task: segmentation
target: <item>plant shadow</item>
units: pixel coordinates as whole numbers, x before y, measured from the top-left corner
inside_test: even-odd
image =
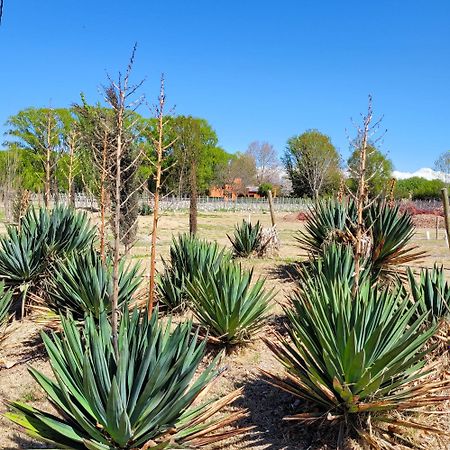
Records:
[[[306,426],[294,421],[283,420],[284,417],[301,412],[301,401],[274,386],[268,383],[270,377],[262,376],[245,382],[243,395],[235,405],[248,410],[248,416],[239,422],[239,427],[254,427],[252,434],[245,442],[269,450],[285,450],[289,449],[306,450],[316,450],[330,448],[334,448],[335,438],[334,430],[318,426]]]
[[[17,445],[17,447],[5,447],[4,450],[30,449],[48,449],[52,448],[50,444],[46,444],[41,442],[35,441],[25,436],[20,436],[19,434],[15,434],[12,439]]]
[[[298,278],[298,274],[299,268],[303,262],[293,262],[291,263],[278,264],[268,269],[269,276],[275,279],[282,281],[295,282]]]

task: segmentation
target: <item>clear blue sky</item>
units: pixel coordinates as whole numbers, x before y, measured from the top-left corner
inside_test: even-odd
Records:
[[[8,116],[27,106],[67,106],[78,100],[82,90],[92,102],[99,99],[98,88],[105,80],[107,71],[113,74],[125,66],[134,42],[139,42],[134,79],[147,78],[143,90],[152,102],[157,95],[160,72],[166,73],[168,102],[176,105],[176,113],[205,117],[216,130],[221,144],[227,151],[244,150],[252,140],[270,141],[281,154],[288,137],[314,127],[329,135],[344,157],[349,156],[346,132],[353,133],[350,117],[356,118],[366,109],[367,93],[373,93],[375,113],[384,114],[384,125],[388,130],[383,146],[398,170],[413,170],[433,164],[438,155],[450,147],[450,4],[449,0],[411,1],[257,1],[151,0],[117,1],[113,0],[67,1],[5,0],[3,24],[0,28],[0,133]]]

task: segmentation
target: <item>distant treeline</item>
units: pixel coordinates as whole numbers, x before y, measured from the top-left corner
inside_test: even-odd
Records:
[[[399,199],[405,199],[410,198],[414,200],[423,200],[436,199],[440,198],[441,193],[441,189],[447,185],[442,181],[437,179],[433,180],[429,180],[419,177],[412,177],[410,178],[397,181],[395,189],[395,197]]]

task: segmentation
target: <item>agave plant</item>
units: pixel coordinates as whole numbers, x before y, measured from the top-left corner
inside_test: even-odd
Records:
[[[250,256],[258,251],[261,244],[261,234],[262,228],[259,220],[254,226],[251,222],[244,219],[241,223],[235,226],[233,238],[226,234],[233,247],[234,256],[239,257],[243,257],[245,258]]]
[[[48,306],[55,311],[65,313],[70,312],[75,319],[82,319],[88,312],[97,320],[103,312],[110,313],[113,287],[112,265],[110,261],[103,262],[100,256],[94,249],[83,254],[73,255],[54,265],[51,278],[47,282]],[[118,304],[119,308],[126,304],[136,291],[141,281],[137,265],[126,265],[123,259],[119,265],[119,289]]]
[[[24,312],[25,300],[30,289],[35,291],[49,274],[48,270],[53,262],[64,258],[74,252],[79,254],[91,247],[95,236],[95,228],[90,225],[86,214],[76,212],[70,208],[62,207],[56,207],[52,212],[42,208],[38,211],[30,209],[20,222],[20,227],[12,226],[7,227],[7,233],[0,238],[0,279],[10,286],[16,289],[16,293],[22,297],[22,315]]]
[[[364,212],[364,220],[366,233],[365,242],[365,256],[369,259],[374,276],[379,276],[383,278],[396,278],[398,266],[410,263],[423,257],[425,252],[416,251],[417,247],[409,245],[414,233],[415,228],[410,215],[405,212],[401,214],[398,206],[390,206],[382,200],[377,200],[368,208]],[[332,243],[338,243],[353,246],[354,240],[355,224],[357,220],[355,203],[351,199],[343,202],[328,200],[319,202],[311,209],[304,231],[300,231],[296,237],[300,247],[313,257],[322,255],[326,247]]]
[[[446,280],[443,267],[438,267],[436,264],[433,269],[422,269],[420,273],[420,279],[417,281],[411,269],[408,269],[408,278],[410,290],[414,301],[418,306],[417,315],[427,314],[430,321],[439,321],[444,318],[450,318],[450,285]]]
[[[188,282],[193,281],[202,273],[210,272],[215,273],[222,262],[231,260],[231,255],[226,250],[219,247],[217,243],[211,243],[205,240],[198,239],[197,237],[184,234],[177,237],[173,238],[170,250],[170,262],[163,261],[165,271],[158,277],[157,290],[159,300],[171,310],[179,309],[185,309],[188,298],[186,287]]]
[[[409,297],[401,286],[395,289],[375,289],[369,281],[362,282],[354,297],[350,283],[342,280],[327,281],[325,277],[318,277],[292,295],[292,306],[286,308],[288,337],[279,336],[276,341],[265,339],[266,343],[287,370],[286,377],[273,373],[266,373],[274,385],[306,401],[312,410],[300,412],[286,419],[304,422],[326,419],[341,426],[340,436],[351,435],[358,437],[374,448],[396,448],[399,426],[434,431],[429,427],[414,420],[402,419],[389,413],[411,410],[436,404],[450,397],[435,395],[439,391],[450,386],[449,380],[441,381],[432,380],[433,371],[426,366],[424,356],[434,348],[425,346],[436,331],[435,325],[424,329],[426,313],[411,321],[417,310],[417,305],[412,307]],[[378,443],[374,444],[376,430],[381,428],[384,432],[377,435]],[[374,434],[368,432],[369,427]]]
[[[221,264],[215,273],[207,272],[200,275],[195,281],[189,282],[188,290],[194,314],[202,325],[208,328],[211,340],[221,344],[228,345],[241,344],[250,340],[253,335],[261,329],[267,317],[270,301],[274,295],[273,291],[265,291],[264,286],[264,280],[260,278],[252,286],[253,270],[248,271],[242,269],[240,265],[228,262]]]
[[[16,402],[10,404],[12,411],[5,416],[21,426],[32,436],[62,448],[78,450],[165,449],[198,448],[238,434],[244,430],[216,431],[242,417],[245,413],[239,412],[217,418],[213,415],[240,396],[240,391],[236,391],[220,399],[201,402],[202,392],[218,375],[213,362],[197,378],[193,378],[205,351],[205,342],[199,342],[191,322],[179,323],[172,332],[170,321],[164,325],[157,318],[157,311],[149,320],[146,313],[134,311],[131,316],[124,314],[119,327],[119,357],[116,357],[111,340],[111,328],[105,316],[101,316],[99,324],[91,317],[86,319],[84,327],[81,331],[72,318],[62,318],[62,337],[42,335],[55,378],[51,379],[34,369],[30,369],[31,374],[47,395],[50,402],[58,412],[60,416]]]

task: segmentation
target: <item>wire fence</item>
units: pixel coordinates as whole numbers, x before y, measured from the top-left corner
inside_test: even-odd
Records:
[[[263,212],[269,210],[268,200],[264,198],[256,198],[240,197],[233,200],[229,199],[200,196],[198,199],[198,210],[203,212],[214,211],[226,211]],[[311,207],[313,203],[311,199],[288,197],[275,197],[273,200],[275,211],[282,212],[306,212]],[[162,211],[184,211],[189,209],[189,204],[190,200],[188,196],[166,196],[161,198],[160,203],[160,207]],[[82,209],[94,211],[98,211],[99,207],[98,202],[95,196],[84,193],[76,193],[74,196],[74,205],[76,209]],[[442,209],[442,203],[437,200],[421,200],[404,202],[407,206],[423,213],[429,212],[432,213]],[[52,196],[50,203],[50,207],[57,204],[66,205],[70,204],[70,199],[68,194],[64,193],[60,193]],[[147,205],[152,209],[153,199],[148,193],[140,196],[139,200],[140,206]],[[36,194],[32,194],[29,201],[35,206],[39,206],[43,205],[43,199],[42,195]],[[0,195],[0,200],[6,210],[6,203],[10,204],[15,200],[10,198],[5,194]]]
[[[269,211],[269,205],[267,199],[263,198],[258,199],[254,198],[237,198],[233,200],[203,196],[199,196],[197,202],[199,211],[244,211],[248,212]],[[309,199],[286,197],[277,197],[273,199],[275,211],[305,211],[313,204]],[[161,197],[160,204],[161,211],[183,211],[189,209],[190,198],[186,196],[181,197],[169,196]],[[76,209],[85,209],[95,211],[99,209],[98,201],[95,196],[82,193],[77,193],[74,197],[74,205]],[[70,199],[68,195],[64,194],[53,195],[49,205],[51,207],[57,204],[66,205],[70,204]],[[148,195],[142,195],[139,199],[140,206],[147,205],[152,209],[153,203],[153,198]],[[43,205],[42,195],[33,194],[30,198],[30,202],[35,206]]]

